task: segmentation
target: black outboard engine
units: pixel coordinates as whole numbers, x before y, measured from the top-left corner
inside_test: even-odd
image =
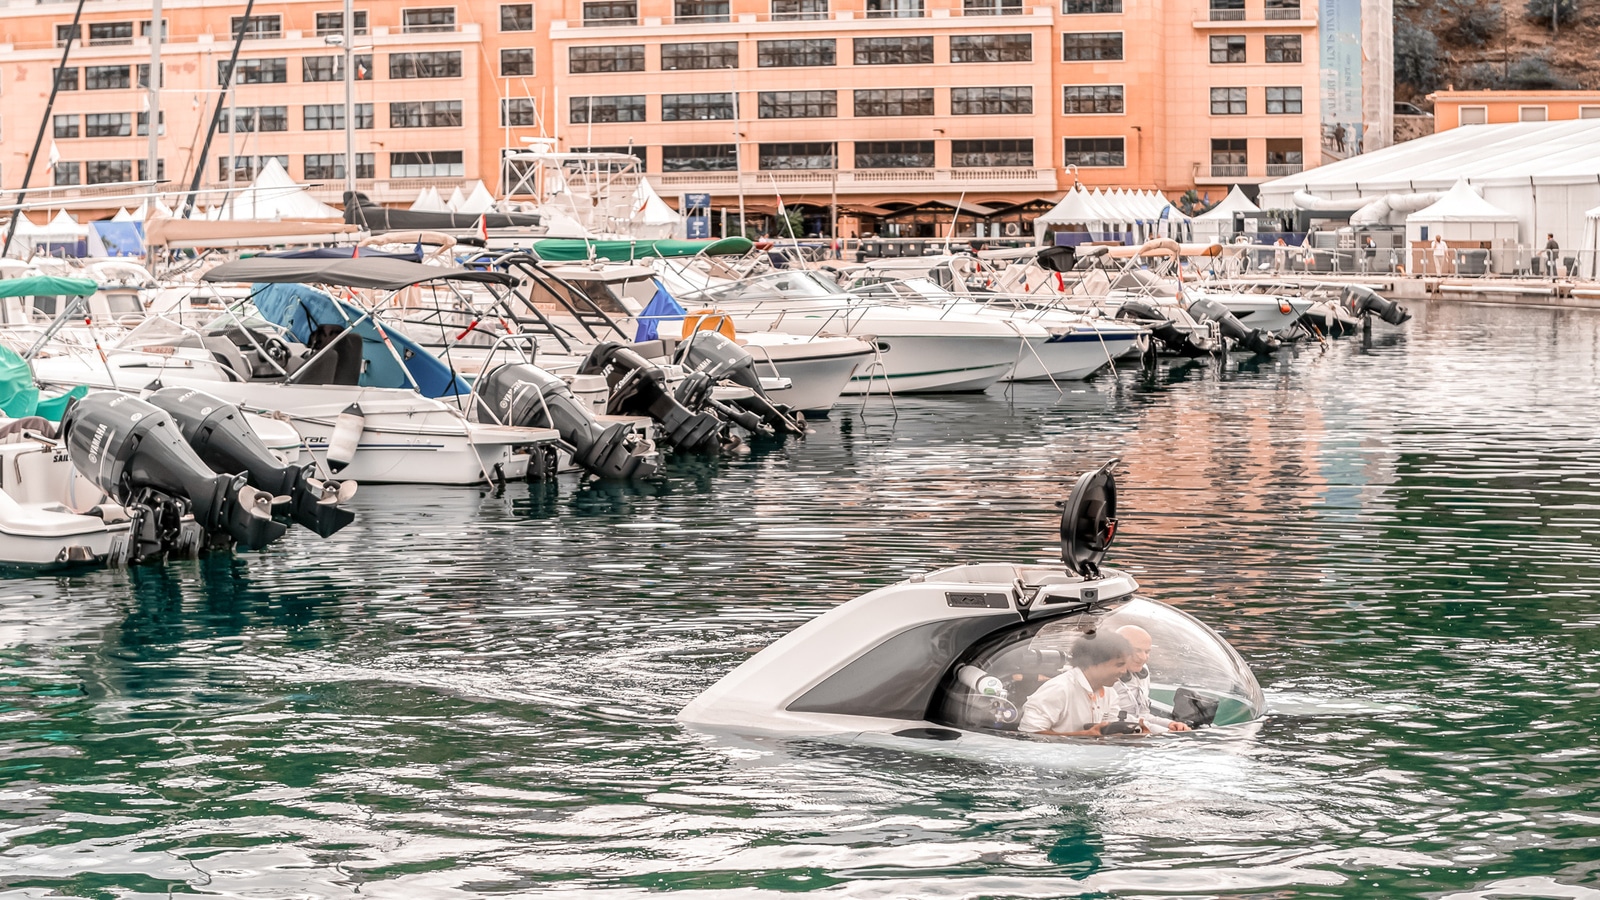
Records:
[[[1342,302],[1347,310],[1356,316],[1376,315],[1385,322],[1392,325],[1399,325],[1411,319],[1410,313],[1398,304],[1382,297],[1370,289],[1359,285],[1347,285],[1343,291]]]
[[[633,350],[617,342],[607,341],[596,346],[579,369],[579,374],[603,374],[610,388],[607,414],[648,416],[660,424],[670,444],[686,452],[709,452],[720,447],[720,422],[710,413],[693,411],[668,390],[665,371]]]
[[[1217,322],[1222,335],[1236,345],[1258,354],[1270,354],[1281,348],[1281,341],[1267,332],[1247,327],[1219,301],[1203,297],[1190,303],[1187,309],[1193,316]]]
[[[207,466],[185,440],[173,418],[158,407],[128,395],[104,392],[91,394],[72,405],[63,418],[62,427],[70,459],[79,472],[123,507],[147,510],[136,530],[140,558],[171,551],[179,538],[181,517],[192,510],[195,522],[209,534],[224,533],[246,549],[259,549],[286,533],[287,527],[271,518],[272,495],[249,486],[244,475],[219,475]]]
[[[586,470],[602,478],[623,479],[648,477],[657,470],[652,444],[636,435],[628,424],[620,422],[604,427],[580,401],[561,378],[530,364],[502,364],[479,378],[479,394],[504,424],[528,427],[554,428],[572,450],[573,460]]]
[[[1216,349],[1210,337],[1186,332],[1179,328],[1154,305],[1143,301],[1128,300],[1122,303],[1117,312],[1117,318],[1138,320],[1150,326],[1152,336],[1172,353],[1182,356],[1195,357],[1208,355]]]
[[[791,410],[773,403],[763,388],[751,354],[725,335],[715,331],[696,331],[678,347],[676,358],[678,363],[698,373],[702,373],[713,382],[729,381],[751,391],[753,396],[732,402],[758,416],[770,433],[805,434],[805,428]]]
[[[183,437],[209,467],[220,472],[245,474],[251,486],[275,496],[278,502],[287,501],[289,519],[326,538],[354,521],[355,513],[338,505],[355,494],[356,484],[352,480],[341,483],[316,479],[315,465],[291,466],[280,464],[244,419],[243,413],[237,407],[202,391],[172,386],[153,392],[147,401],[168,413],[178,426]]]

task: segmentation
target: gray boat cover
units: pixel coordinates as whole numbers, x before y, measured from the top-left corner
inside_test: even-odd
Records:
[[[252,257],[222,264],[204,273],[201,280],[213,282],[244,283],[314,283],[372,289],[397,290],[419,283],[444,280],[473,282],[514,286],[518,280],[506,273],[427,265],[393,258],[299,259]]]
[[[344,196],[345,221],[372,232],[401,230],[444,231],[471,229],[476,228],[480,217],[476,214],[391,209],[371,201],[364,193],[347,191]],[[487,228],[531,227],[540,225],[540,216],[533,214],[516,214],[488,213],[483,215]]]

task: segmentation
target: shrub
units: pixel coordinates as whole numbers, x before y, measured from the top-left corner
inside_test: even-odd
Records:
[[[1438,62],[1440,54],[1438,42],[1432,33],[1401,19],[1397,19],[1394,28],[1394,71],[1396,80],[1409,85],[1422,95],[1438,88],[1439,73]]]
[[[1525,7],[1526,14],[1529,19],[1544,24],[1550,24],[1552,17],[1552,5],[1556,6],[1556,13],[1559,24],[1568,24],[1576,20],[1578,15],[1578,0],[1527,0]]]
[[[1443,33],[1448,40],[1458,44],[1479,47],[1486,45],[1501,30],[1503,23],[1503,9],[1499,3],[1482,4],[1471,0],[1442,0],[1439,6],[1439,13],[1444,26]]]

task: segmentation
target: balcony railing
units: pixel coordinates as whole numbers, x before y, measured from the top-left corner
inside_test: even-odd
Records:
[[[859,193],[890,190],[903,186],[921,189],[959,189],[977,184],[992,190],[1056,190],[1056,176],[1053,169],[1028,167],[990,167],[986,168],[946,168],[823,170],[765,170],[753,172],[670,172],[650,175],[663,187],[678,189],[698,188],[731,190],[739,186],[750,192],[769,192],[774,189],[801,189],[810,193]]]
[[[1264,18],[1268,20],[1297,20],[1301,18],[1302,11],[1298,6],[1290,7],[1279,7],[1275,8],[1270,6],[1265,9]]]
[[[1209,18],[1213,21],[1237,21],[1246,19],[1246,11],[1242,8],[1222,8],[1212,7],[1209,12]]]
[[[1267,176],[1285,176],[1299,173],[1303,171],[1304,167],[1302,163],[1267,163]]]
[[[1248,173],[1248,166],[1241,164],[1212,164],[1210,168],[1212,178],[1235,177],[1245,177]]]

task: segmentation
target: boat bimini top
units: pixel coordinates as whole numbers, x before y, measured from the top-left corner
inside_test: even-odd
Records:
[[[1029,734],[1018,730],[1026,700],[1045,682],[1068,671],[1075,643],[1133,625],[1150,635],[1151,647],[1146,670],[1151,714],[1201,729],[1245,723],[1262,716],[1265,701],[1253,673],[1235,650],[1215,632],[1189,614],[1138,594],[1139,586],[1129,574],[1099,565],[1117,530],[1114,461],[1079,478],[1064,508],[1061,521],[1062,565],[968,564],[936,571],[858,597],[809,622],[770,645],[689,703],[678,716],[684,724],[739,733],[977,743],[1001,738],[1056,741],[1080,739]]]

